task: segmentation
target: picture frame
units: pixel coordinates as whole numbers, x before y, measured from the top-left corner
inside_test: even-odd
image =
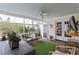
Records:
[[[67,37],[72,37],[67,34],[68,30],[69,29],[66,29],[64,33],[64,36]],[[68,28],[68,26],[69,22],[67,21],[64,22],[64,23],[66,27],[67,28]]]
[[[57,26],[56,30],[57,28],[56,33],[58,36],[62,36],[62,22],[57,22],[57,24],[56,28]]]

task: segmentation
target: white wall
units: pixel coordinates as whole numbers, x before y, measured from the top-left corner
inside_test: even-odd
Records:
[[[49,32],[47,24],[40,24],[39,26],[41,33],[42,39],[45,39],[44,34],[45,32],[46,34],[46,39],[49,35],[48,36]]]
[[[66,28],[66,27],[64,23],[64,22],[69,20],[71,17],[72,16],[74,16],[76,20],[79,20],[79,13],[78,13],[76,14],[75,14],[64,16],[54,18],[47,22],[48,24],[48,26],[50,26],[51,23],[53,27],[51,28],[49,27],[50,30],[49,29],[49,34],[52,33],[53,37],[60,40],[66,41],[71,38],[67,37],[64,36],[64,32]],[[58,36],[54,33],[56,33],[56,22],[62,22],[62,36]],[[77,37],[76,37],[77,39],[79,38]]]

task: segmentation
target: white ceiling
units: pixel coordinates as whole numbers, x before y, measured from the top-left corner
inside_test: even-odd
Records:
[[[72,14],[77,13],[79,13],[79,4],[74,3],[76,4],[72,3],[74,4],[69,3],[71,4],[65,3],[61,4],[63,3],[0,3],[0,13],[8,14],[13,15],[27,17],[28,16],[29,17],[37,19],[41,19],[40,12],[43,10],[45,10],[47,14],[45,17],[45,18],[49,19],[47,18],[51,18],[61,16]]]

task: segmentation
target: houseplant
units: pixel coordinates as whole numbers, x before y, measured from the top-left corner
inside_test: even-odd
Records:
[[[8,33],[9,41],[9,45],[11,49],[14,49],[19,47],[19,43],[20,39],[17,37],[15,32],[13,31],[12,31]]]
[[[36,32],[36,29],[33,27],[31,27],[30,30],[32,32]]]

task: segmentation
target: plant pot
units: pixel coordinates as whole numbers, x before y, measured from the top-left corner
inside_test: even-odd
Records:
[[[10,41],[9,39],[9,45],[11,49],[15,49],[19,47],[19,41]]]

